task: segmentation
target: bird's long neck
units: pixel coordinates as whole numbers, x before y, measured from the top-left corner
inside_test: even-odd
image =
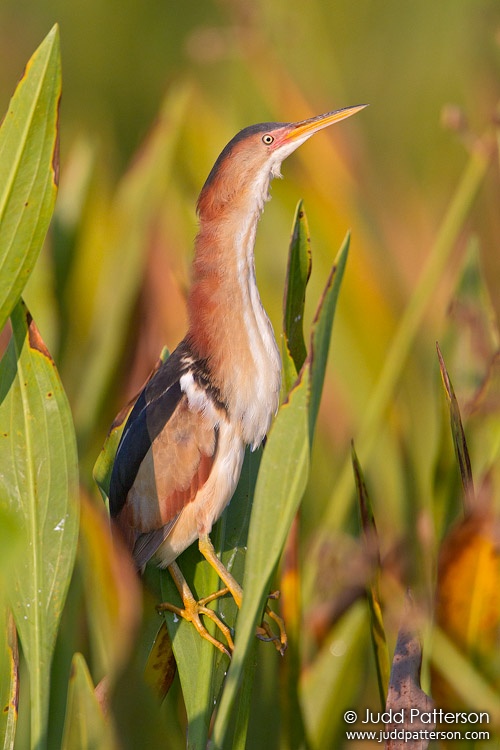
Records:
[[[261,302],[256,282],[254,264],[254,244],[257,225],[263,205],[254,201],[252,205],[244,204],[237,206],[234,202],[215,218],[200,216],[200,230],[196,240],[192,287],[188,300],[189,319],[190,323],[188,337],[193,350],[199,358],[206,360],[211,376],[229,407],[230,414],[241,420],[245,441],[252,444],[260,442],[267,431],[272,415],[277,410],[280,381],[281,363],[271,324]]]

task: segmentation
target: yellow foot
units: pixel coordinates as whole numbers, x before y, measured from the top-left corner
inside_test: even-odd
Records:
[[[199,548],[201,553],[213,568],[214,568],[232,596],[239,609],[241,607],[243,593],[241,587],[218,558],[208,535],[201,535],[199,541]],[[283,619],[271,610],[269,606],[266,606],[265,614],[278,625],[279,635],[273,633],[268,623],[264,619],[258,628],[256,635],[260,640],[273,643],[282,656],[287,648],[287,637]],[[279,596],[279,592],[273,592],[267,598],[276,600]]]
[[[169,571],[175,583],[183,602],[183,607],[178,607],[167,602],[157,605],[157,612],[169,611],[193,624],[200,636],[207,640],[219,650],[230,658],[234,645],[230,629],[218,616],[215,612],[206,606],[212,601],[229,593],[229,589],[225,588],[198,601],[194,597],[188,585],[177,564],[173,562],[169,567]],[[202,622],[201,616],[208,617],[222,633],[227,643],[227,647],[210,634]]]
[[[221,562],[217,556],[208,535],[203,535],[199,541],[199,547],[201,552],[210,565],[214,568],[225,585],[224,588],[198,601],[194,597],[177,563],[173,562],[168,568],[181,597],[183,604],[182,608],[167,602],[159,604],[157,608],[159,613],[168,611],[192,623],[201,636],[230,658],[234,648],[234,643],[230,629],[213,610],[207,607],[209,603],[230,593],[239,609],[241,606],[243,593],[241,587]],[[274,633],[269,623],[264,617],[255,634],[260,640],[273,643],[282,656],[287,648],[287,637],[283,619],[267,605],[264,616],[276,623],[279,633]],[[222,643],[209,633],[202,621],[202,617],[208,617],[216,626],[225,638],[226,644]],[[279,590],[268,595],[268,599],[277,599],[279,595]]]
[[[288,640],[285,628],[284,620],[278,615],[268,606],[266,605],[265,614],[276,623],[279,631],[279,635],[273,633],[269,624],[263,619],[260,626],[257,627],[257,638],[265,642],[272,642],[281,655],[283,656],[287,648]],[[278,599],[280,594],[279,590],[268,595],[268,599]]]

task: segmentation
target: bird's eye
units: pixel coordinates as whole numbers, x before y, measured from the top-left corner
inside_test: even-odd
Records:
[[[274,142],[274,138],[273,136],[269,134],[265,134],[262,138],[262,142],[266,145],[269,145],[273,143]]]

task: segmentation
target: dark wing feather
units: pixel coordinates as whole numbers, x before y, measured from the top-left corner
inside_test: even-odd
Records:
[[[145,533],[138,536],[133,549],[133,556],[137,569],[142,569],[156,552],[158,548],[167,538],[175,525],[177,517],[169,523],[161,527],[150,532]]]
[[[116,517],[124,507],[128,493],[134,482],[139,468],[153,441],[164,428],[182,398],[182,393],[179,380],[188,367],[187,352],[180,345],[158,370],[142,390],[127,420],[117,451],[111,477],[109,497],[111,517]]]

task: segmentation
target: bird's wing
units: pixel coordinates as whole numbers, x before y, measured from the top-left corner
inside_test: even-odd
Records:
[[[153,556],[160,546],[167,538],[175,525],[176,518],[172,522],[158,529],[139,535],[136,540],[133,549],[133,558],[137,569],[142,570],[147,563]]]
[[[112,517],[116,517],[124,507],[128,493],[134,483],[138,470],[152,443],[168,422],[182,397],[180,384],[179,359],[174,352],[147,383],[139,395],[127,419],[116,454],[111,477],[109,495],[110,512]]]
[[[192,501],[210,474],[217,447],[218,427],[213,418],[208,418],[204,408],[192,409],[181,385],[182,375],[189,371],[189,362],[184,366],[175,360],[175,351],[141,393],[127,421],[117,452],[112,474],[110,492],[110,509],[129,545],[134,548],[134,556],[139,566],[144,564],[168,535],[185,505]]]

